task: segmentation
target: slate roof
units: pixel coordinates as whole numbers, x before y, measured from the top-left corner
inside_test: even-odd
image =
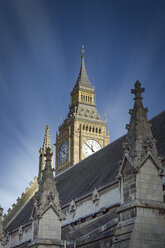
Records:
[[[125,135],[100,150],[89,157],[83,160],[79,163],[66,171],[56,176],[56,184],[60,199],[61,205],[62,206],[74,199],[74,200],[88,193],[93,191],[95,187],[100,187],[115,180],[116,175],[117,176],[120,166],[120,162],[122,158],[123,153],[122,148],[122,144],[126,136]],[[157,145],[158,153],[165,158],[165,111],[164,111],[158,115],[151,120],[153,136],[158,140]],[[6,231],[10,231],[15,229],[21,225],[27,223],[30,219],[33,206],[33,199],[31,199],[24,208],[13,221],[9,226]]]
[[[76,119],[82,119],[87,120],[92,122],[96,122],[105,124],[105,121],[102,120],[97,110],[96,106],[93,106],[85,104],[79,103],[77,107]]]
[[[119,139],[103,148],[89,157],[83,160],[76,165],[64,172],[60,174],[56,177],[57,185],[57,190],[58,190],[61,202],[61,206],[69,202],[73,199],[79,198],[79,197],[88,193],[89,192],[93,191],[95,187],[99,187],[115,179],[117,175],[120,165],[118,162],[122,159],[122,151],[121,147],[124,140],[125,136],[124,136]]]
[[[31,216],[34,203],[34,198],[32,197],[26,205],[20,212],[7,228],[5,231],[8,232],[12,232],[10,231],[14,230],[22,225],[22,226],[26,224],[30,221]]]
[[[118,218],[118,214],[116,212],[116,208],[111,209],[113,210],[107,212],[100,216],[96,218],[91,220],[92,221],[88,221],[88,224],[84,225],[68,225],[64,227],[63,226],[62,233],[62,239],[64,240],[68,240],[72,241],[73,240],[77,240],[88,234],[92,232],[101,226],[105,225],[106,223],[111,221],[116,218]],[[95,235],[94,232],[93,235]]]
[[[158,154],[162,156],[165,160],[165,111],[162,112],[158,115],[154,117],[151,121],[152,126],[151,130],[152,129],[153,136],[155,137],[157,142],[157,146]]]

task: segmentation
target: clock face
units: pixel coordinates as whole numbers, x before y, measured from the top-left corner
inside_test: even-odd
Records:
[[[99,143],[97,141],[93,140],[88,140],[84,142],[83,145],[82,149],[83,151],[84,156],[86,157],[92,154],[100,149],[101,149],[101,147]]]
[[[68,150],[69,152],[68,146],[68,142],[66,141],[63,143],[62,144],[60,147],[59,152],[59,161],[62,165],[63,164],[67,161],[68,155]]]

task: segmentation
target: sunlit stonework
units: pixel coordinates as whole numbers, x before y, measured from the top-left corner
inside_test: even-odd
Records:
[[[110,140],[106,125],[106,121],[102,120],[98,112],[96,107],[95,94],[95,89],[91,85],[86,72],[84,60],[84,52],[85,54],[84,46],[82,46],[81,65],[79,74],[75,85],[71,93],[71,101],[68,114],[62,125],[59,127],[59,131],[56,136],[56,175],[77,163],[83,159],[97,151],[102,148],[108,144]],[[68,151],[61,151],[61,147],[62,147],[67,143],[68,145]]]

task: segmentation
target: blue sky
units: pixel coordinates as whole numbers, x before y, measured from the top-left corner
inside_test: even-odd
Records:
[[[0,0],[0,111],[1,115],[0,128],[0,203],[6,211],[21,194],[37,174],[38,170],[38,151],[43,141],[45,127],[48,122],[50,128],[51,144],[55,143],[55,137],[58,127],[59,117],[65,118],[69,108],[70,92],[76,81],[80,67],[81,45],[85,44],[85,61],[87,73],[91,83],[95,85],[97,107],[102,118],[107,112],[107,124],[110,129],[110,136],[112,141],[126,133],[125,126],[129,119],[128,111],[133,105],[133,95],[129,92],[138,79],[146,89],[144,96],[144,106],[149,108],[149,119],[165,109],[164,93],[165,89],[165,0],[82,0],[71,0],[67,1],[57,0]]]

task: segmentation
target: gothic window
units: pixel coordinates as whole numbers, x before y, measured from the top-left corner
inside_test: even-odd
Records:
[[[95,130],[93,126],[93,128],[93,133]]]
[[[83,130],[85,130],[85,125],[83,125]]]
[[[90,125],[89,130],[91,133],[91,127]]]
[[[99,128],[99,132],[101,135],[101,128]]]
[[[96,127],[96,132],[97,134],[98,130]]]
[[[88,131],[88,124],[86,127],[86,131]]]

